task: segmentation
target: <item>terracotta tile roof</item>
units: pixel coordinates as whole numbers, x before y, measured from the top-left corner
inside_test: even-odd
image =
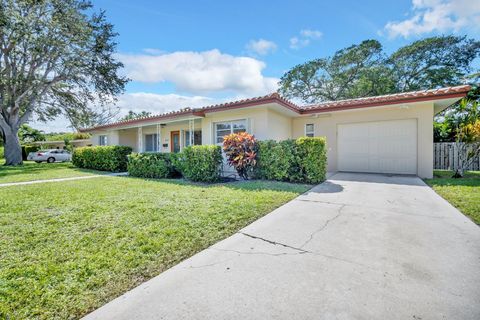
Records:
[[[80,131],[89,131],[119,127],[158,120],[169,119],[184,116],[198,116],[203,117],[207,113],[241,108],[270,103],[277,103],[299,114],[306,114],[337,111],[358,108],[370,107],[401,103],[415,102],[448,98],[462,97],[472,88],[468,85],[449,87],[437,89],[409,92],[387,95],[326,102],[317,104],[304,106],[300,106],[282,97],[278,93],[274,93],[263,96],[246,99],[207,106],[198,108],[187,108],[158,115],[139,118],[131,120],[120,121],[108,124],[85,129]]]
[[[460,85],[462,86],[449,87],[427,90],[408,92],[386,95],[360,98],[325,102],[317,104],[305,106],[302,107],[302,113],[315,113],[319,111],[323,112],[357,108],[378,106],[382,105],[412,102],[441,99],[449,96],[456,97],[457,95],[460,97],[465,95],[472,87],[468,85]]]

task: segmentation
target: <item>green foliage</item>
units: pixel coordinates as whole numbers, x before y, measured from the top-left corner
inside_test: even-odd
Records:
[[[130,176],[149,178],[168,178],[173,176],[175,172],[169,153],[133,153],[128,156],[128,172]]]
[[[186,147],[183,150],[177,157],[178,157],[174,162],[181,171],[182,175],[188,180],[201,182],[214,182],[219,180],[221,171],[222,157],[220,146],[210,145],[195,145]],[[179,162],[183,162],[179,167],[178,166]]]
[[[81,147],[74,150],[72,157],[72,162],[76,167],[103,171],[118,172],[122,172],[127,170],[128,156],[132,151],[132,148],[127,146],[96,146],[92,147]]]
[[[235,169],[241,178],[247,180],[249,175],[252,171],[256,164],[257,146],[257,142],[253,135],[243,132],[230,134],[224,137],[223,146],[223,150],[227,158],[227,163]]]
[[[22,148],[22,158],[24,161],[27,160],[28,154],[31,152],[35,152],[41,149],[40,146],[34,145],[24,145],[20,148]]]
[[[292,181],[296,179],[290,179],[290,175],[291,167],[294,162],[296,151],[296,146],[294,142],[296,140],[287,140],[279,142],[272,140],[258,141],[259,148],[258,149],[257,167],[255,169],[256,176],[262,179],[284,181]]]
[[[3,159],[4,157],[4,147],[2,146],[0,146],[0,159]]]
[[[257,177],[262,179],[286,181],[296,182],[317,183],[321,182],[325,180],[327,159],[326,154],[326,142],[325,138],[315,137],[316,138],[303,137],[296,140],[287,140],[279,142],[271,140],[259,142],[258,163],[255,172]]]
[[[385,54],[381,44],[375,40],[367,40],[360,43],[338,51],[331,57],[318,58],[296,66],[284,74],[281,79],[279,92],[283,95],[290,98],[298,98],[308,103],[313,103],[328,100],[336,100],[379,95],[449,86],[463,83],[464,79],[469,77],[472,82],[479,78],[480,74],[474,76],[470,75],[474,60],[480,56],[480,41],[457,36],[439,36],[419,40],[401,48],[389,56]]]
[[[48,141],[56,141],[73,140],[88,139],[92,136],[89,133],[75,132],[74,133],[70,132],[61,132],[59,133],[51,133],[45,134],[45,140]]]
[[[326,148],[326,139],[322,137],[301,137],[296,140],[299,167],[304,177],[303,181],[309,183],[318,183],[324,181],[326,177],[326,167],[327,163]]]
[[[45,135],[42,131],[35,129],[31,127],[26,124],[22,124],[19,129],[18,132],[18,136],[20,141],[23,142],[28,142],[41,141],[45,141]]]
[[[147,111],[135,112],[131,110],[129,110],[127,115],[123,116],[125,117],[120,118],[120,121],[125,121],[148,117],[152,115],[152,113]]]

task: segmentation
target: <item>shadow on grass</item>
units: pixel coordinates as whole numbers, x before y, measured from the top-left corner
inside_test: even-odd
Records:
[[[465,173],[463,178],[452,178],[454,173],[451,171],[434,171],[434,179],[426,179],[425,181],[428,185],[433,186],[459,186],[476,187],[480,186],[480,171],[469,171]]]
[[[160,179],[146,178],[126,176],[122,176],[121,178],[128,179],[135,179],[157,183],[165,183],[179,186],[183,186],[203,188],[225,187],[238,190],[261,191],[265,190],[272,191],[285,191],[301,193],[305,192],[313,187],[315,185],[276,181],[260,180],[239,180],[225,182],[225,181],[210,183],[193,182],[182,178]]]

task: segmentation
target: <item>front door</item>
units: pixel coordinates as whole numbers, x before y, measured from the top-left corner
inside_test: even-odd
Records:
[[[180,132],[178,131],[173,131],[172,130],[170,139],[171,141],[171,152],[175,153],[180,151]]]

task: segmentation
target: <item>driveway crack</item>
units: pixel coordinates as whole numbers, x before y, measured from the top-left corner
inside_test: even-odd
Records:
[[[329,224],[330,223],[338,218],[342,215],[342,210],[345,208],[346,204],[344,204],[338,209],[338,213],[333,218],[326,220],[324,224],[318,229],[313,232],[310,236],[308,240],[307,240],[300,246],[300,250],[301,249],[307,245],[316,235],[324,230]]]
[[[238,232],[238,233],[248,237],[266,242],[273,245],[281,246],[305,253],[310,253],[310,252],[301,248],[294,247],[289,245],[274,241],[270,240],[260,237],[252,235],[242,232]]]

